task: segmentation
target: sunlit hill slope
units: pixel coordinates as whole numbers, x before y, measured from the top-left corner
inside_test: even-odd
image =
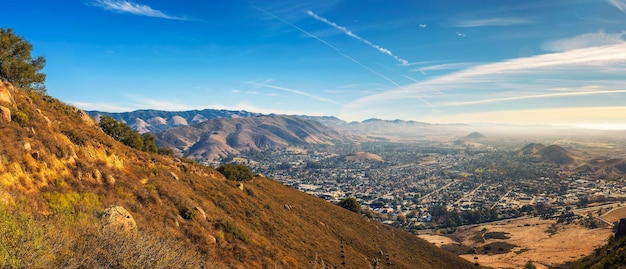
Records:
[[[475,268],[471,264],[403,231],[397,230],[263,177],[241,184],[227,180],[217,171],[183,159],[178,159],[137,151],[115,141],[103,133],[94,121],[83,112],[48,96],[15,89],[3,82],[0,93],[9,97],[0,100],[0,142],[0,245],[0,267],[29,268],[201,268],[321,268],[345,264],[344,268],[369,268],[390,265],[394,268]],[[112,215],[117,212],[121,214],[119,229],[111,229]]]

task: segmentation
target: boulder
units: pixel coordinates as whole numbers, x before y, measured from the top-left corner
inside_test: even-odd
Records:
[[[3,103],[14,104],[14,102],[10,92],[12,90],[14,90],[13,86],[7,81],[3,79],[0,79],[0,103]]]
[[[244,189],[244,184],[242,183],[238,183],[237,186],[239,189],[243,191]]]
[[[207,218],[206,214],[204,210],[198,206],[195,206],[193,209],[199,213],[199,216],[203,219],[201,220],[206,220]]]
[[[100,218],[100,222],[104,233],[118,233],[126,235],[134,235],[137,231],[137,226],[135,221],[131,214],[127,210],[121,206],[113,205],[103,211]]]
[[[115,185],[116,179],[111,175],[107,175],[106,180],[105,178],[105,183],[110,186],[111,186]]]
[[[8,122],[11,122],[11,110],[9,108],[2,106],[0,106],[0,119],[3,119]]]
[[[90,126],[95,126],[96,124],[96,120],[91,117],[84,111],[79,109],[76,109],[77,112],[82,121]]]

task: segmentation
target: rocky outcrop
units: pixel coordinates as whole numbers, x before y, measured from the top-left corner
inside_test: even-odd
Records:
[[[113,205],[103,211],[100,218],[100,222],[102,226],[103,232],[108,233],[119,233],[129,235],[134,235],[137,231],[137,226],[135,221],[131,214],[124,208],[120,206]]]
[[[3,103],[14,104],[14,102],[10,92],[14,90],[14,89],[11,83],[4,79],[0,78],[0,103]]]

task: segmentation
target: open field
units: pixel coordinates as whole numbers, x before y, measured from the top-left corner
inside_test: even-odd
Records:
[[[608,212],[602,216],[603,219],[611,223],[616,222],[620,222],[618,221],[622,218],[626,218],[626,207],[619,207],[621,208],[617,208]]]
[[[539,268],[547,268],[551,266],[578,259],[589,254],[597,247],[606,243],[608,238],[612,235],[612,231],[608,228],[589,229],[579,225],[556,225],[556,220],[541,220],[537,218],[532,218],[501,224],[492,224],[482,225],[463,230],[459,230],[450,236],[432,235],[419,235],[424,239],[439,246],[449,244],[460,244],[475,249],[478,255],[457,253],[463,258],[474,263],[474,256],[478,257],[478,262],[482,265],[497,268],[522,268],[529,259]],[[506,244],[513,245],[509,252],[502,254],[496,254],[506,251]]]

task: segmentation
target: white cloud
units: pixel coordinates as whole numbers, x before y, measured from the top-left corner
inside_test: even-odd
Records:
[[[607,0],[610,4],[617,8],[621,11],[625,13],[626,13],[626,0]]]
[[[350,120],[359,120],[365,112],[385,118],[402,106],[403,115],[396,116],[401,118],[428,121],[429,111],[436,109],[441,112],[437,115],[451,115],[463,110],[468,114],[476,110],[497,111],[505,107],[509,109],[541,106],[548,107],[555,104],[564,104],[575,106],[582,104],[564,103],[571,100],[584,101],[588,107],[590,100],[602,100],[605,105],[625,97],[626,74],[626,43],[611,45],[572,50],[473,66],[462,70],[357,99],[343,106],[341,112],[341,117]],[[426,99],[430,105],[421,104],[420,99]],[[541,99],[551,100],[542,103]],[[583,98],[590,96],[589,100]]]
[[[128,13],[136,15],[168,19],[177,20],[187,20],[186,18],[173,16],[166,14],[161,11],[153,9],[150,6],[131,2],[126,0],[96,0],[90,4],[111,11],[119,13]]]
[[[375,49],[384,54],[386,54],[392,57],[403,65],[405,66],[410,63],[406,60],[401,58],[395,55],[389,50],[378,45],[374,44],[368,40],[361,37],[344,27],[332,22],[325,18],[320,16],[312,11],[308,10],[306,13],[310,16],[319,21],[327,24],[343,32],[347,35]]]
[[[576,36],[568,38],[550,41],[543,44],[542,47],[543,50],[554,52],[559,52],[577,49],[616,44],[624,43],[626,41],[622,38],[626,36],[626,32],[616,33],[613,34],[609,33],[605,33],[604,31],[600,31],[595,33],[589,33]]]
[[[534,21],[526,18],[508,17],[510,18],[490,18],[486,19],[468,20],[459,22],[454,26],[459,27],[472,27],[493,26],[507,26],[514,25],[529,24],[534,23]]]

